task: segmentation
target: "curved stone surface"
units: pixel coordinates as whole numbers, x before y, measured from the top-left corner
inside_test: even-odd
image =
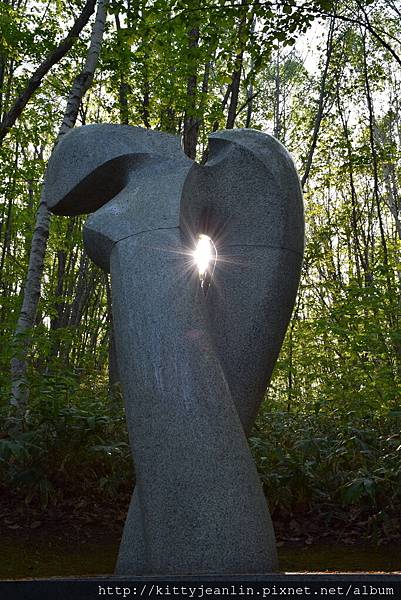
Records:
[[[255,130],[230,130],[211,134],[209,161],[202,167],[185,158],[174,136],[125,126],[95,125],[75,130],[63,137],[49,163],[46,185],[48,206],[59,215],[93,211],[84,228],[85,248],[95,262],[111,272],[113,309],[119,367],[123,386],[128,429],[138,478],[125,527],[116,572],[121,575],[160,574],[261,573],[277,569],[274,533],[265,499],[246,440],[278,355],[296,296],[303,251],[303,214],[301,190],[293,162],[284,147],[272,137]],[[210,234],[219,254],[207,296],[201,288],[191,255],[198,234]]]
[[[174,252],[184,248],[179,228],[149,232],[129,238],[115,245],[111,259],[112,284],[116,339],[120,360],[120,372],[126,397],[126,412],[137,472],[137,491],[142,512],[147,556],[147,573],[267,572],[275,568],[276,562],[273,531],[265,499],[244,433],[211,339],[205,306],[205,297],[195,274],[184,276],[186,255]],[[135,309],[127,313],[127,305],[133,300]]]
[[[204,167],[194,164],[184,184],[181,208],[181,227],[190,239],[195,231],[202,231],[214,240],[219,258],[207,299],[210,327],[218,355],[227,379],[237,409],[247,434],[249,434],[275,365],[292,311],[298,287],[304,246],[304,225],[302,193],[296,169],[288,152],[278,140],[259,131],[249,130],[218,131],[210,136],[210,149],[208,161]]]

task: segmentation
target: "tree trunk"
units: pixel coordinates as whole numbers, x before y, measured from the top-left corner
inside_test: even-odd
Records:
[[[14,355],[11,361],[11,404],[20,412],[20,417],[24,416],[28,400],[27,377],[27,357],[31,343],[30,331],[34,325],[40,294],[45,254],[49,232],[50,215],[44,200],[44,195],[42,190],[33,237],[21,311],[16,327],[14,337],[15,342]],[[106,14],[106,6],[107,0],[99,0],[86,61],[83,70],[75,79],[68,99],[63,119],[56,142],[71,128],[75,125],[80,104],[82,99],[92,82],[100,51],[103,36]]]
[[[375,123],[372,98],[367,67],[366,42],[365,38],[363,38],[363,65],[365,81],[366,98],[369,112],[369,137],[372,156],[373,176],[373,195],[376,207],[379,224],[380,235],[383,252],[384,265],[386,269],[386,276],[389,290],[392,288],[391,284],[389,267],[387,243],[384,228],[379,192],[378,159],[374,137],[374,129]]]
[[[29,80],[27,85],[24,90],[15,101],[10,110],[5,114],[0,126],[0,144],[18,118],[33,94],[40,85],[42,80],[52,67],[64,57],[71,48],[85,26],[94,10],[96,0],[87,0],[86,4],[82,12],[65,38],[50,54],[39,66]]]
[[[237,108],[238,104],[241,78],[241,73],[243,64],[244,48],[244,42],[242,41],[244,28],[248,28],[248,33],[253,24],[254,17],[252,13],[249,21],[247,21],[247,13],[244,12],[239,24],[238,30],[239,50],[234,61],[234,67],[232,75],[232,80],[230,86],[230,90],[231,94],[226,125],[226,129],[232,129],[235,125],[235,120],[237,113]],[[247,5],[246,0],[242,0],[242,5],[246,11]]]
[[[185,112],[184,121],[183,143],[184,151],[188,157],[194,160],[196,157],[196,150],[199,126],[195,113],[196,109],[196,92],[197,80],[196,67],[194,66],[194,71],[190,75],[187,82],[187,107]],[[197,26],[191,28],[188,34],[188,40],[189,52],[194,48],[198,47],[199,39],[199,30]]]
[[[364,272],[365,283],[369,282],[370,278],[370,269],[369,264],[366,260],[366,253],[362,253],[358,225],[360,218],[360,211],[358,211],[358,199],[354,179],[353,156],[353,151],[348,126],[340,100],[339,90],[337,88],[337,102],[338,110],[342,125],[347,150],[348,168],[349,181],[351,196],[351,225],[353,241],[352,243],[353,249],[353,257],[355,261],[357,279],[360,285],[362,284],[360,269],[360,264]]]
[[[5,54],[0,54],[0,121],[2,121],[3,107],[3,89],[5,77],[6,59],[6,58]]]
[[[273,133],[276,138],[280,139],[281,128],[280,117],[280,52],[278,47],[277,49],[275,65],[275,90],[274,113],[274,124]]]
[[[309,176],[313,158],[317,143],[321,123],[323,116],[324,105],[326,96],[326,82],[332,53],[333,45],[334,24],[335,22],[333,18],[330,23],[326,49],[326,61],[321,81],[320,88],[318,108],[315,120],[314,128],[311,145],[308,154],[306,161],[305,170],[301,181],[302,189],[305,186]]]
[[[89,258],[83,251],[81,254],[78,272],[76,290],[74,299],[72,303],[69,318],[68,325],[76,327],[80,322],[91,293],[91,285],[93,282],[93,278],[92,271],[89,267]]]
[[[255,96],[253,88],[254,68],[254,61],[251,55],[250,64],[250,69],[248,78],[249,84],[248,82],[247,95],[247,114],[245,126],[246,128],[250,128],[253,112],[253,100]],[[250,29],[250,32],[253,37],[256,22],[255,19],[252,22]]]
[[[252,117],[253,113],[253,100],[255,96],[253,90],[253,83],[251,78],[247,90],[247,115],[246,120],[245,127],[248,128],[251,126]]]
[[[108,368],[109,390],[109,398],[113,405],[116,400],[117,396],[117,388],[120,380],[119,375],[114,330],[112,308],[112,299],[111,288],[108,274],[105,274],[106,281],[107,303],[108,338]]]
[[[121,69],[119,76],[120,77],[119,88],[119,100],[120,122],[125,125],[128,125],[129,121],[128,110],[128,98],[127,98],[129,87],[125,79],[125,75],[124,70],[125,65],[123,65],[123,69]],[[118,34],[120,33],[121,29],[119,14],[117,13],[115,16],[115,21]],[[123,43],[122,38],[120,38],[122,43]]]
[[[238,102],[240,85],[242,64],[243,60],[243,52],[242,50],[235,60],[234,72],[233,70],[231,85],[231,95],[227,118],[226,129],[230,129],[234,128]]]
[[[401,241],[401,206],[396,174],[394,164],[389,162],[383,164],[382,170],[386,193],[385,198],[386,203],[394,219],[397,235]],[[389,141],[384,131],[380,129],[375,122],[374,131],[374,136],[377,144],[383,146]]]

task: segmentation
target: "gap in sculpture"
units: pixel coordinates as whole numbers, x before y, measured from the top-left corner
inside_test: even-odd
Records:
[[[274,533],[264,493],[246,441],[277,359],[294,304],[299,281],[304,241],[303,201],[298,177],[291,156],[275,138],[256,130],[243,129],[214,132],[210,137],[209,161],[201,167],[183,154],[178,137],[130,126],[102,124],[79,127],[63,137],[51,157],[46,176],[47,206],[57,215],[91,213],[84,227],[84,248],[95,263],[111,274],[113,315],[119,370],[123,389],[128,430],[137,477],[121,543],[116,571],[120,575],[250,574],[271,572],[278,569]]]

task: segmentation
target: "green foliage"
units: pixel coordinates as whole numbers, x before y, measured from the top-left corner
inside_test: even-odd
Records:
[[[377,543],[387,543],[400,537],[399,513],[401,506],[401,441],[400,428],[401,410],[385,417],[359,417],[354,414],[307,415],[268,411],[266,404],[260,414],[250,443],[276,526],[288,538],[288,522],[296,523],[296,529],[305,527],[311,536],[320,536],[335,531],[344,536]],[[59,508],[67,501],[77,504],[82,497],[97,497],[98,503],[125,507],[126,498],[133,485],[133,470],[121,407],[111,410],[102,402],[78,406],[56,406],[48,397],[35,403],[30,411],[24,431],[13,431],[13,424],[2,418],[3,432],[0,437],[0,480],[4,495],[13,490],[14,498],[42,511]],[[53,393],[59,397],[60,389],[55,387]],[[314,528],[310,528],[312,515]]]
[[[39,505],[43,511],[50,505],[56,506],[69,497],[78,498],[85,494],[103,494],[114,497],[132,487],[133,469],[121,406],[110,407],[109,402],[98,396],[95,403],[82,402],[81,406],[73,405],[67,400],[75,383],[71,377],[48,378],[46,389],[42,389],[40,398],[32,403],[21,430],[17,423],[3,415],[1,420],[0,455],[0,485],[5,493],[11,490],[27,504]]]
[[[392,415],[385,417],[358,416],[353,412],[343,415],[338,412],[309,416],[304,414],[292,415],[287,413],[269,412],[265,408],[258,420],[257,427],[250,441],[274,519],[278,521],[294,519],[309,523],[312,515],[316,525],[324,530],[351,531],[356,523],[364,525],[361,529],[362,539],[378,542],[387,542],[400,536],[399,512],[401,508],[401,450],[400,417]]]

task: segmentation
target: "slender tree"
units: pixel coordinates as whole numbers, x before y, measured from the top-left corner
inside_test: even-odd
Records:
[[[8,133],[21,114],[24,108],[40,85],[43,79],[54,65],[58,63],[68,52],[89,20],[95,8],[96,0],[87,0],[87,1],[81,13],[66,36],[62,41],[45,59],[36,69],[23,90],[15,100],[9,111],[5,113],[0,124],[0,145]],[[4,79],[4,69],[2,60],[0,57],[0,85]]]
[[[25,285],[22,304],[14,335],[15,347],[14,355],[11,361],[11,380],[12,384],[11,399],[11,404],[18,409],[20,416],[24,415],[26,409],[28,397],[28,389],[26,376],[27,370],[27,359],[31,340],[30,331],[34,325],[40,294],[45,254],[49,232],[50,215],[44,200],[44,195],[42,191],[37,214],[36,223],[33,235],[27,275]],[[56,144],[66,132],[75,125],[81,101],[92,83],[101,48],[106,18],[106,0],[98,0],[97,10],[85,64],[83,69],[74,80],[68,99],[62,122],[57,137]]]

